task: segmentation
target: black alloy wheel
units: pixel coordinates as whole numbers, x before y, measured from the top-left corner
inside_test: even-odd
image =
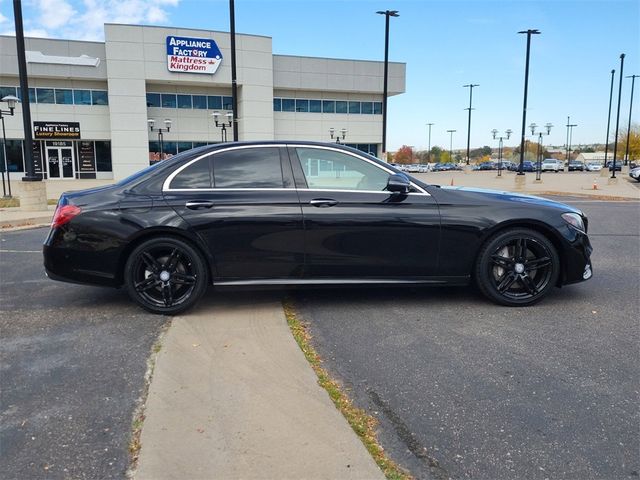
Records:
[[[146,310],[158,314],[175,315],[188,309],[194,305],[205,292],[208,284],[208,279],[206,263],[198,251],[186,242],[177,238],[164,236],[147,240],[134,249],[127,261],[124,272],[126,287],[131,298]]]
[[[524,306],[533,304],[539,301],[556,285],[560,271],[559,257],[553,244],[543,235],[530,229],[518,228],[502,231],[490,238],[480,251],[475,273],[476,283],[483,294],[496,303],[509,306]]]

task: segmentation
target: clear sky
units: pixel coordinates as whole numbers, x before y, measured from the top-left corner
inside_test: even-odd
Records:
[[[507,145],[518,145],[521,131],[526,36],[516,34],[520,30],[538,28],[542,33],[532,37],[527,123],[554,124],[550,137],[544,139],[545,144],[565,144],[567,115],[576,126],[573,130],[573,144],[605,141],[611,70],[616,69],[611,129],[615,129],[620,53],[626,53],[624,75],[640,74],[640,0],[512,0],[508,1],[364,0],[319,1],[313,0],[236,0],[236,32],[272,36],[274,53],[282,54],[375,60],[384,59],[384,16],[374,14],[378,10],[398,10],[401,16],[391,19],[390,60],[407,63],[406,93],[389,99],[388,145],[391,151],[406,143],[420,149],[427,147],[427,122],[433,122],[431,144],[449,148],[449,129],[457,130],[453,138],[454,149],[466,147],[469,89],[461,86],[472,83],[481,85],[473,90],[471,147],[495,144],[490,133],[493,128],[503,131],[509,128],[515,132]],[[26,34],[59,38],[102,40],[104,22],[153,24],[229,31],[228,0],[191,1],[187,0],[26,0],[22,2]],[[13,14],[10,0],[0,0],[0,32],[9,33],[13,28]],[[627,125],[632,80],[624,78],[620,118],[621,129]],[[635,90],[633,123],[640,119],[640,81],[638,77]]]

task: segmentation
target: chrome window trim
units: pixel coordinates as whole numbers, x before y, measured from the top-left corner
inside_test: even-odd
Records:
[[[365,193],[377,193],[390,194],[390,192],[382,191],[353,190],[343,189],[335,189],[283,188],[278,187],[268,188],[237,188],[171,189],[170,185],[173,179],[183,170],[192,164],[202,159],[210,156],[228,151],[252,148],[261,148],[265,147],[274,148],[307,148],[333,151],[352,156],[369,163],[375,167],[380,169],[389,174],[397,173],[378,164],[367,158],[352,152],[329,146],[321,145],[310,145],[291,143],[271,144],[259,144],[232,146],[215,150],[199,156],[183,165],[170,174],[163,183],[162,192],[181,192],[204,191],[263,191],[261,190],[284,191],[307,191]],[[409,192],[408,195],[417,195],[432,196],[418,185],[410,181],[410,185],[419,191],[417,192]]]

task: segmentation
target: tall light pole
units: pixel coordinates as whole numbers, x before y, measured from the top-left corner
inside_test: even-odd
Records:
[[[605,157],[603,167],[603,169],[607,167],[607,160],[609,140],[610,118],[611,114],[612,100],[614,81],[615,70],[613,68],[611,71],[611,79],[610,94],[608,114],[607,129],[605,147]]]
[[[570,121],[570,116],[568,116],[567,119],[567,123],[566,127],[567,127],[566,149],[566,158],[567,164],[570,160],[571,137],[573,127],[579,126],[576,124],[571,124]]]
[[[632,80],[631,94],[630,101],[630,105],[628,123],[627,138],[626,142],[625,159],[625,165],[627,165],[629,161],[629,144],[631,133],[631,123],[632,109],[633,101],[634,87],[635,79],[639,75],[632,75],[625,78],[631,78]]]
[[[468,122],[467,149],[467,153],[466,164],[469,165],[470,163],[470,134],[471,122],[472,100],[472,94],[473,88],[479,86],[479,84],[470,84],[462,86],[465,88],[469,87],[470,91],[468,113]]]
[[[3,142],[2,146],[3,164],[0,168],[2,169],[2,176],[3,196],[11,198],[12,197],[10,177],[10,173],[8,169],[8,166],[6,150],[6,135],[4,119],[4,115],[14,116],[15,107],[19,99],[11,94],[2,98],[0,102],[6,102],[8,106],[9,110],[4,110],[0,109],[0,120],[2,124],[2,134]],[[7,174],[7,179],[8,195],[5,185],[5,171]]]
[[[615,133],[614,154],[612,169],[613,170],[611,178],[616,178],[616,173],[617,145],[618,136],[619,128],[619,121],[621,101],[623,71],[625,54],[623,52],[620,56],[620,66],[618,102],[617,110],[616,125]]]
[[[435,123],[427,123],[428,129],[428,161],[430,164],[431,152],[431,129],[434,124]]]
[[[452,141],[453,133],[457,131],[455,129],[447,130],[447,131],[450,135],[450,151],[449,149],[450,157],[450,161],[453,162],[452,147]]]
[[[230,21],[231,61],[232,92],[232,109],[233,129],[233,141],[239,141],[238,124],[237,120],[238,118],[238,98],[236,64],[236,44],[235,21],[235,11],[234,0],[229,0]]]
[[[387,119],[387,108],[388,86],[388,57],[389,35],[389,17],[399,17],[398,11],[394,10],[387,10],[383,11],[376,11],[377,14],[385,15],[385,51],[384,68],[383,91],[383,111],[382,140],[382,151],[383,155],[386,155],[386,141]]]
[[[525,143],[526,123],[527,100],[528,92],[529,63],[530,57],[530,52],[531,36],[542,33],[536,29],[529,29],[525,31],[519,31],[518,34],[527,34],[526,58],[525,61],[525,72],[524,95],[523,108],[522,127],[520,151],[520,161],[518,169],[518,175],[524,175],[523,168]]]
[[[151,132],[155,131],[158,133],[159,153],[159,161],[163,161],[163,134],[170,132],[170,129],[173,122],[169,119],[165,119],[164,122],[165,128],[155,128],[155,119],[148,119],[147,121]]]

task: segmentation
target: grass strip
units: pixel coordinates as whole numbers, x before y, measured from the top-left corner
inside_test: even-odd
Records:
[[[317,376],[319,385],[324,388],[335,405],[361,440],[388,480],[412,480],[413,478],[409,473],[388,457],[378,440],[376,430],[378,422],[376,418],[368,414],[362,409],[355,407],[338,382],[331,378],[330,374],[322,366],[322,361],[318,353],[312,345],[308,325],[300,320],[297,315],[292,300],[287,298],[282,302],[287,322],[295,340]]]

